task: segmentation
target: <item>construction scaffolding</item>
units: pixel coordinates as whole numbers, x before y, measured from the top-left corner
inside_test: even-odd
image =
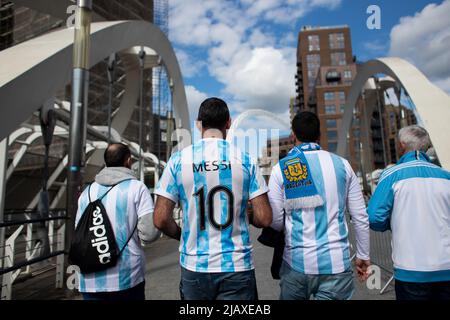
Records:
[[[158,122],[157,126],[159,127],[158,134],[161,136],[156,140],[160,141],[155,152],[158,156],[165,152],[161,144],[165,144],[167,140],[166,132],[167,128],[167,119],[171,118],[170,113],[172,112],[171,103],[171,97],[169,80],[164,66],[162,64],[161,66],[153,69],[152,73],[153,92],[152,96],[153,114],[155,115]],[[168,0],[154,0],[154,24],[157,25],[168,37],[169,30],[168,26],[169,18],[169,9]]]

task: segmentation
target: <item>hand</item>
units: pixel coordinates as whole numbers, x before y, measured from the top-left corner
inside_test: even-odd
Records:
[[[370,260],[364,260],[357,258],[356,257],[355,262],[356,268],[358,276],[361,282],[365,281],[369,278],[370,274],[369,270],[370,264],[371,266]]]

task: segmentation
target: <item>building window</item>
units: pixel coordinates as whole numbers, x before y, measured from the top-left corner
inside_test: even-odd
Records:
[[[309,51],[320,51],[320,39],[318,35],[309,35],[308,38],[309,47]]]
[[[334,66],[343,66],[347,64],[345,52],[334,52],[336,53],[331,53],[331,65]]]
[[[336,141],[338,137],[337,131],[333,130],[334,131],[327,131],[327,138],[330,142],[330,140]]]
[[[335,100],[335,93],[333,92],[326,92],[325,91],[324,96],[325,101]]]
[[[336,114],[336,106],[334,105],[326,105],[325,108],[325,114]]]
[[[320,55],[318,54],[309,54],[311,55],[307,55],[307,63],[308,75],[308,79],[310,84],[314,84],[318,74],[318,72],[320,68],[321,62]]]
[[[346,105],[342,104],[340,106],[340,112],[343,113],[345,112],[345,106]]]
[[[358,129],[354,129],[353,131],[353,135],[355,138],[359,138],[360,136],[360,130]]]
[[[346,96],[345,92],[341,91],[338,93],[339,99],[341,101],[346,101]]]
[[[328,151],[334,153],[337,151],[337,143],[328,143]]]
[[[351,70],[348,70],[344,71],[344,79],[349,80],[353,79],[352,78],[352,72]]]
[[[335,119],[328,119],[330,120],[326,120],[326,122],[327,128],[331,129],[333,128],[337,128],[337,120]]]
[[[329,44],[331,49],[344,49],[345,47],[345,38],[343,33],[333,33],[329,35]]]

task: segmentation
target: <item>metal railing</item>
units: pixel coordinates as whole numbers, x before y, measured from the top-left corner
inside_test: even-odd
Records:
[[[380,291],[380,294],[383,294],[389,286],[394,280],[394,269],[392,259],[391,232],[389,231],[381,233],[370,230],[370,256],[372,265],[376,265],[390,277],[384,286]],[[350,248],[352,260],[356,257],[356,239],[352,223],[349,218],[347,221],[349,229],[349,236]]]
[[[0,276],[2,276],[2,283],[0,300],[10,300],[12,297],[13,284],[20,276],[32,278],[34,272],[39,271],[36,267],[39,263],[44,262],[45,268],[49,267],[56,269],[55,288],[63,288],[65,243],[65,223],[67,218],[65,210],[52,210],[47,217],[41,217],[38,211],[24,210],[10,210],[5,212],[5,221],[0,222],[0,229],[4,229],[7,236],[5,243],[2,248],[3,256],[0,257]]]

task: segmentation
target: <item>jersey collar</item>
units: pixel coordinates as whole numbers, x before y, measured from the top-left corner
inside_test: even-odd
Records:
[[[402,156],[399,160],[397,164],[407,163],[408,162],[415,161],[419,160],[429,162],[431,163],[431,160],[426,153],[418,151],[411,151]]]

